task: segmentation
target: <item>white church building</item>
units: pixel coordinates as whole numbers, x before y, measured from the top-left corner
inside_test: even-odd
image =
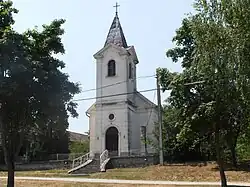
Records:
[[[90,152],[96,155],[100,155],[103,151],[107,150],[115,156],[119,156],[142,155],[146,153],[154,153],[156,150],[149,144],[145,144],[144,138],[151,141],[156,141],[155,137],[153,133],[158,117],[157,106],[139,92],[137,90],[137,72],[137,65],[139,62],[134,46],[128,46],[119,19],[117,11],[111,26],[103,48],[93,55],[96,60],[96,102],[88,109],[86,113],[89,118],[90,142]]]

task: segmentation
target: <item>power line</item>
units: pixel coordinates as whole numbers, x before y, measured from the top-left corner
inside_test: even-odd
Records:
[[[158,89],[156,88],[152,89],[138,91],[123,93],[109,95],[97,97],[92,97],[79,99],[71,100],[74,102],[90,100],[106,98],[118,96],[124,95],[128,95],[140,92],[142,93],[147,92],[154,91]],[[92,91],[108,87],[112,86],[126,82],[129,82],[127,81],[123,81],[119,82],[112,84],[97,88],[86,90],[81,92],[85,92]],[[206,81],[199,81],[195,82],[192,82],[184,84],[185,86],[189,85],[198,84],[205,82]],[[152,76],[142,76],[137,78],[137,79],[140,78],[144,78],[155,77],[155,75],[150,75]],[[163,88],[160,88],[160,90],[163,90]],[[154,98],[155,100],[155,95]]]
[[[130,81],[128,80],[124,81],[122,81],[112,84],[111,84],[104,86],[96,88],[89,89],[81,91],[81,93],[83,93],[97,90],[109,87],[116,85],[117,85],[128,82]],[[151,75],[147,76],[141,76],[130,80],[135,80],[144,78],[148,78],[155,77],[155,75]]]
[[[142,114],[147,113],[149,112],[144,110],[158,109],[157,108],[157,106],[150,106],[148,107],[135,107],[136,112],[139,114]],[[115,106],[114,104],[114,107],[110,107],[108,108],[102,107],[102,109],[100,110],[104,111],[108,111],[110,112],[112,110],[116,110],[116,111],[120,110],[124,110],[124,106]],[[144,120],[147,121],[147,120],[148,119]]]
[[[125,93],[113,94],[104,96],[94,97],[85,98],[73,100],[73,102],[83,101],[90,100],[99,99],[113,97],[117,96],[128,95],[140,92],[141,93],[143,93],[158,90],[155,88],[153,89],[151,89],[139,91],[129,92]]]

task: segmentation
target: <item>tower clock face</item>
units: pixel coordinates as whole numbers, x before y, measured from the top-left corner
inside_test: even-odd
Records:
[[[114,120],[115,117],[114,114],[109,114],[108,118],[110,119],[108,120]]]

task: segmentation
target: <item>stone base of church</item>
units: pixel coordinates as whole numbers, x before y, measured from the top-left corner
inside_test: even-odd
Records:
[[[118,153],[116,152],[109,152],[109,156],[110,158],[114,158],[121,157],[121,158],[126,157],[133,157],[131,158],[137,157],[141,157],[145,158],[146,154],[145,156],[145,153],[142,153],[138,154],[140,153],[126,152],[121,152],[118,156]],[[99,153],[94,153],[94,157],[95,159],[99,159],[101,154]],[[149,158],[153,157],[154,154],[150,153],[149,154],[148,152],[147,157],[151,157]]]
[[[154,165],[159,164],[159,161],[158,156],[123,156],[118,156],[116,157],[111,157],[110,161],[109,162],[106,167],[106,169],[123,168],[128,168],[145,167],[150,165]]]

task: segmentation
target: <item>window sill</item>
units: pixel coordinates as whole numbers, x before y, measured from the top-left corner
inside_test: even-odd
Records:
[[[106,78],[112,78],[119,77],[117,75],[111,76],[106,75]]]

